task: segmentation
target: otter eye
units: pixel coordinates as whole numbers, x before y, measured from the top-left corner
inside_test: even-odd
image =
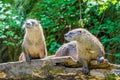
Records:
[[[81,33],[81,31],[77,31],[80,33]]]
[[[35,22],[31,21],[32,24],[35,24]]]
[[[72,35],[74,33],[71,32],[68,34]]]

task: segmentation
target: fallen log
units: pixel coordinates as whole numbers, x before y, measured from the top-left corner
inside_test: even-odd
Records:
[[[81,63],[78,63],[74,62],[74,60],[69,56],[64,56],[62,57],[50,58],[38,59],[32,60],[29,62],[23,62],[19,61],[15,62],[1,63],[0,66],[0,75],[3,75],[2,77],[0,76],[0,78],[4,78],[5,76],[5,78],[22,77],[26,75],[31,75],[35,72],[34,71],[38,70],[37,71],[44,69],[45,70],[51,68],[51,70],[54,69],[59,69],[60,67],[68,72],[71,70],[69,68],[67,71],[68,66],[69,67],[73,67],[71,69],[73,71],[78,71],[76,70],[81,69],[80,66],[81,68]],[[111,69],[115,69],[120,68],[120,65],[118,65],[112,64],[107,61],[104,62],[100,64],[99,62],[98,64],[96,60],[94,60],[90,62],[90,67],[93,68],[98,68]],[[47,65],[47,69],[46,67]],[[65,67],[66,65],[67,67]],[[73,68],[74,66],[74,70]]]

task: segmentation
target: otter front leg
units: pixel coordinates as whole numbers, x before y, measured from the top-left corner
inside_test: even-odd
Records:
[[[26,57],[26,61],[29,62],[31,61],[30,55],[28,54],[26,54],[25,57]]]
[[[23,48],[25,56],[27,62],[30,62],[31,58],[27,51],[24,49]]]
[[[83,73],[88,74],[90,70],[89,71],[88,65],[88,61],[87,60],[81,59],[82,65],[83,65],[82,69]]]

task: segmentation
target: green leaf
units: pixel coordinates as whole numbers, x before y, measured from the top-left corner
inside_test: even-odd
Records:
[[[7,30],[6,35],[9,36],[13,37],[15,33],[12,31],[8,31]]]

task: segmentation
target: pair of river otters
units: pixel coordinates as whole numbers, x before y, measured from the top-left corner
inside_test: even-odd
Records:
[[[70,31],[64,35],[65,40],[69,41],[69,42],[64,44],[57,50],[56,54],[51,57],[48,58],[56,57],[67,56],[71,56],[74,60],[75,61],[79,63],[79,62],[82,63],[83,67],[83,71],[84,73],[88,73],[89,71],[88,65],[91,60],[94,59],[95,59],[100,63],[104,61],[104,54],[105,54],[103,45],[101,43],[97,38],[88,31],[87,30],[82,28],[77,28],[79,29],[74,29]],[[26,20],[23,26],[24,27],[26,31],[24,37],[23,43],[22,46],[23,52],[21,54],[19,58],[19,61],[30,61],[32,59],[41,58],[39,59],[47,57],[47,52],[45,40],[42,27],[40,23],[37,20],[33,19],[29,19],[27,20]]]

